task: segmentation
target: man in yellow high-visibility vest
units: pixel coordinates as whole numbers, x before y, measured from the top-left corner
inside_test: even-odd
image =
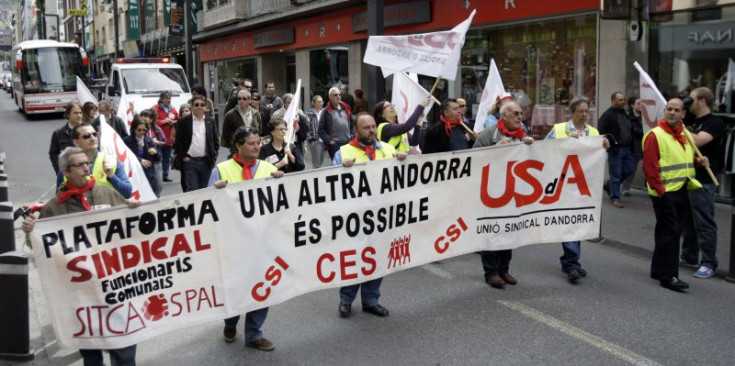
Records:
[[[702,184],[696,179],[694,148],[687,142],[682,121],[685,112],[682,100],[674,97],[666,104],[665,117],[643,137],[643,169],[656,217],[655,242],[650,274],[652,278],[660,281],[661,286],[674,291],[679,291],[689,288],[688,284],[678,279],[679,241],[683,222],[691,212],[687,191],[702,188]],[[708,158],[704,157],[697,162],[702,166],[709,166]]]
[[[333,165],[351,166],[356,162],[360,163],[369,161],[396,158],[403,161],[408,154],[401,152],[396,152],[394,147],[386,143],[382,143],[376,139],[376,122],[372,115],[366,112],[361,112],[356,116],[355,129],[355,138],[348,143],[343,145],[335,154],[333,161]],[[383,278],[378,278],[359,284],[342,287],[340,291],[340,304],[338,309],[341,317],[348,317],[351,312],[351,305],[355,298],[359,289],[361,288],[362,311],[378,316],[383,317],[389,316],[389,311],[378,303],[380,295],[380,286]]]

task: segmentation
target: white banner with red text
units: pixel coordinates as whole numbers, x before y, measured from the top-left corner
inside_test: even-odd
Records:
[[[32,234],[33,248],[59,343],[65,347],[114,349],[134,344],[165,332],[270,306],[309,292],[359,283],[409,268],[477,251],[515,248],[529,244],[581,240],[599,237],[605,154],[600,136],[577,139],[571,138],[435,154],[412,156],[401,162],[395,159],[295,173],[279,179],[262,179],[166,197],[134,209],[124,207],[39,220]]]

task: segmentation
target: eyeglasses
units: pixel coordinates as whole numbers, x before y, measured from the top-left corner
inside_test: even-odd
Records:
[[[83,139],[86,140],[87,140],[93,137],[97,138],[98,134],[97,132],[93,132],[91,133],[87,133],[79,137]]]
[[[331,97],[341,97],[341,94],[333,94],[331,95],[329,96]]]
[[[252,87],[252,85],[243,85],[243,88],[251,89]]]
[[[522,116],[523,114],[523,112],[521,111],[514,111],[512,112],[514,116]]]
[[[467,107],[467,105],[459,105],[459,108],[463,108]]]
[[[85,166],[91,166],[91,163],[89,162],[79,162],[81,163],[71,164],[70,163],[70,167],[79,168]]]
[[[207,104],[200,103],[196,103],[192,105],[195,107],[205,107],[206,105]]]
[[[238,99],[237,97],[238,101],[246,101],[251,99],[250,97],[244,98],[242,98],[238,97]]]
[[[386,104],[388,105],[384,105],[383,109],[394,108],[395,108],[395,105],[391,104]]]

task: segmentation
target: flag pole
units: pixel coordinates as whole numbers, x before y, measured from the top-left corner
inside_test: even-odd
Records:
[[[437,105],[441,106],[441,104],[437,99],[433,97],[433,94],[438,85],[441,80],[441,76],[437,76],[435,81],[429,93],[430,94]],[[461,126],[470,134],[474,134],[474,130],[473,132],[464,122],[460,121]]]
[[[694,141],[687,128],[684,128],[683,130],[689,144],[693,147],[695,151],[697,156],[701,159],[703,156],[697,146],[696,146]],[[715,186],[719,186],[719,183],[709,166],[705,167],[705,168]]]

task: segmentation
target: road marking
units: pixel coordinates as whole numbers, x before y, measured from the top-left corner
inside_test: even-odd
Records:
[[[498,301],[499,303],[528,317],[572,337],[576,338],[616,357],[633,365],[640,366],[662,366],[659,363],[621,347],[564,322],[547,315],[537,310],[514,301]]]
[[[421,267],[423,269],[435,275],[447,280],[452,279],[455,277],[449,272],[433,264],[427,264]]]
[[[49,347],[55,344],[58,341],[54,340],[53,341],[45,345],[39,349],[34,352],[34,356],[37,356],[43,352]]]

